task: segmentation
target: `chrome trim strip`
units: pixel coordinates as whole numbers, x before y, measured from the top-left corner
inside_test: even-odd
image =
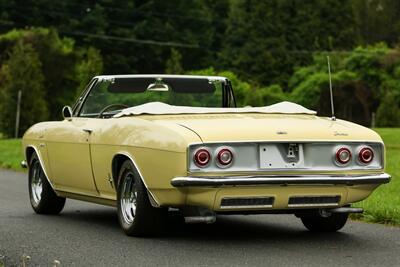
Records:
[[[310,204],[304,203],[306,204],[288,204],[288,207],[335,207],[339,205],[338,203],[316,203]]]
[[[194,79],[207,79],[210,81],[219,81],[224,83],[225,84],[228,79],[228,78],[221,76],[212,76],[192,75],[178,75],[158,74],[129,74],[127,75],[102,75],[96,76],[93,78],[102,79],[112,79],[135,78],[173,78],[177,79],[181,78],[189,79],[187,78]]]
[[[220,206],[220,209],[243,209],[260,208],[271,208],[274,206],[272,205],[244,205],[240,206]]]
[[[82,194],[69,192],[67,191],[63,191],[57,190],[56,192],[58,196],[59,195],[67,198],[90,202],[103,205],[115,207],[117,206],[116,201],[111,199],[103,198],[96,196]]]
[[[171,185],[175,187],[200,186],[214,186],[257,185],[305,185],[328,184],[332,185],[339,184],[349,185],[366,184],[382,184],[390,182],[391,178],[389,174],[384,173],[382,174],[372,175],[354,176],[342,175],[344,176],[314,175],[282,176],[273,175],[257,176],[241,176],[219,177],[176,177],[171,180]]]

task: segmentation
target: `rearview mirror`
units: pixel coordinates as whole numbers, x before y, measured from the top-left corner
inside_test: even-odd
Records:
[[[169,86],[167,84],[161,83],[154,83],[150,84],[147,88],[148,91],[169,91]]]
[[[155,82],[150,84],[147,88],[148,91],[169,91],[169,89],[170,89],[168,85],[162,81],[162,78],[156,78]]]
[[[70,120],[72,117],[72,110],[70,106],[64,106],[62,110],[62,114],[64,119]]]

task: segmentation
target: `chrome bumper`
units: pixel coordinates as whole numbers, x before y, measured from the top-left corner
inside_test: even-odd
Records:
[[[283,176],[270,175],[266,176],[250,176],[210,177],[177,177],[172,179],[171,185],[175,187],[204,186],[240,186],[263,185],[338,185],[347,185],[370,184],[382,184],[390,182],[391,176],[388,174],[384,173],[382,174],[355,176],[344,176],[314,175]]]

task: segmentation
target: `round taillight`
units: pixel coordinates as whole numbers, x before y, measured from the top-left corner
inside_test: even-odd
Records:
[[[363,147],[359,152],[359,161],[365,164],[367,164],[371,163],[374,157],[374,153],[372,149],[368,147]]]
[[[211,159],[211,155],[209,151],[207,149],[203,149],[201,148],[196,151],[194,155],[194,163],[199,167],[203,167],[207,166]]]
[[[342,147],[343,148],[339,148],[336,153],[336,161],[341,164],[343,165],[349,163],[352,157],[351,152],[348,148]]]
[[[222,149],[218,152],[217,157],[218,163],[223,166],[227,166],[227,165],[231,164],[231,163],[233,159],[233,153],[228,149],[224,149],[226,148]]]

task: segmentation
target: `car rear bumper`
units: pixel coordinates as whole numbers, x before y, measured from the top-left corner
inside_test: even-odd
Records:
[[[341,185],[382,184],[390,182],[391,178],[390,174],[382,173],[384,174],[364,175],[352,175],[354,176],[346,175],[341,176],[319,175],[308,175],[286,176],[269,175],[257,176],[249,176],[207,177],[194,176],[182,177],[176,177],[171,180],[171,185],[175,187],[211,186],[213,187],[218,186],[242,186],[265,185]]]

